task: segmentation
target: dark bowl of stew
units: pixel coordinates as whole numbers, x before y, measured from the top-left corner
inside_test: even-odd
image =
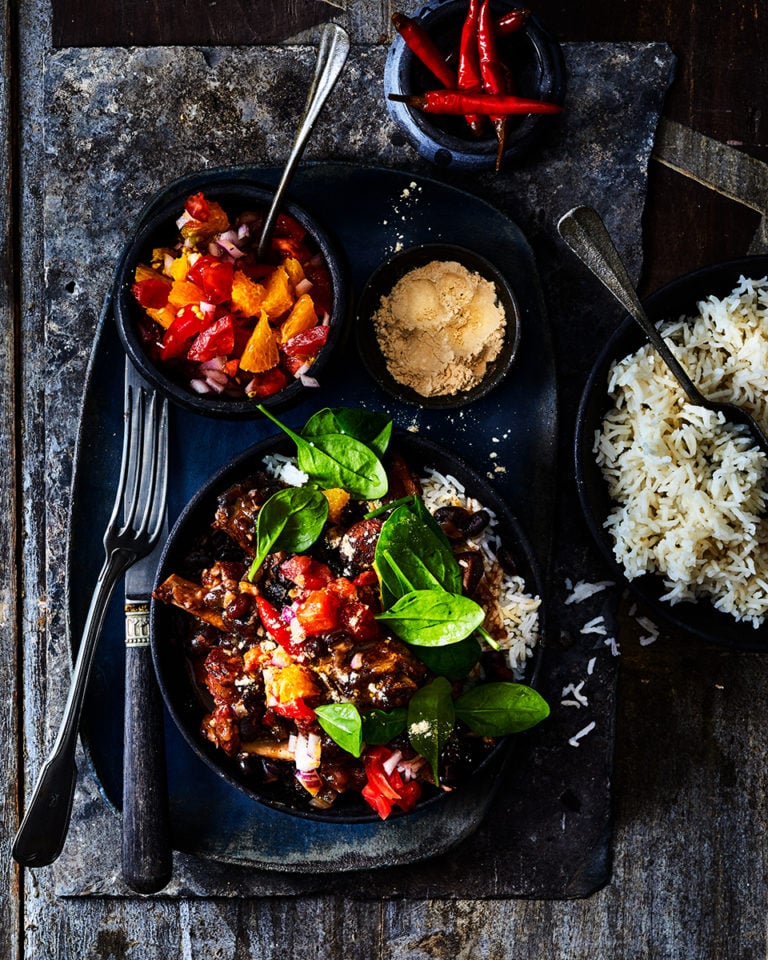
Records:
[[[329,503],[329,517],[320,539],[307,551],[280,550],[267,554],[252,584],[247,572],[257,543],[253,517],[267,517],[292,480],[294,443],[279,435],[254,446],[212,477],[185,508],[171,532],[161,560],[151,610],[152,651],[160,687],[171,715],[192,750],[219,775],[252,798],[289,815],[343,823],[365,822],[410,814],[439,801],[504,757],[510,738],[474,729],[471,700],[478,691],[534,698],[538,710],[543,703],[533,689],[538,661],[536,641],[543,633],[542,586],[536,559],[515,517],[491,486],[461,461],[433,443],[398,430],[382,459],[388,478],[388,497],[402,494],[416,478],[419,499],[443,527],[461,527],[463,539],[450,541],[468,566],[486,563],[480,553],[487,542],[495,552],[494,577],[503,568],[504,602],[513,606],[523,623],[499,651],[480,643],[475,633],[448,648],[414,647],[375,618],[383,609],[393,610],[382,599],[391,585],[379,584],[372,567],[377,538],[388,536],[387,555],[398,554],[398,536],[391,533],[403,519],[387,507],[379,517],[367,517],[382,499]],[[451,730],[440,734],[440,752],[429,760],[415,749],[439,726],[431,705],[475,686],[467,701],[457,700]],[[479,598],[484,575],[482,568],[470,590]],[[507,626],[486,624],[502,639]],[[390,534],[381,534],[388,517]],[[434,768],[442,789],[434,786]]]
[[[349,304],[347,273],[343,255],[328,231],[305,210],[289,203],[279,215],[269,254],[264,264],[255,256],[262,226],[273,192],[251,181],[224,177],[191,186],[188,178],[166,190],[160,203],[142,220],[119,266],[112,295],[119,336],[130,359],[148,381],[181,406],[207,416],[246,419],[260,416],[256,404],[278,409],[298,402],[307,390],[319,388],[331,356],[345,335]]]

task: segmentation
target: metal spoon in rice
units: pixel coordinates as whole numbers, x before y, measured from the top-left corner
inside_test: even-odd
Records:
[[[757,445],[768,455],[768,437],[753,417],[744,409],[731,402],[713,401],[704,396],[694,384],[656,327],[650,320],[643,309],[621,259],[600,216],[592,207],[580,206],[571,210],[562,217],[557,225],[560,235],[571,249],[622,305],[639,325],[681,386],[691,403],[722,414],[729,423],[746,426]]]

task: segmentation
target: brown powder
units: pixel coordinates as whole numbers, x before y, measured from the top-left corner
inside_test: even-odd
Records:
[[[455,261],[433,261],[408,273],[397,282],[388,296],[384,296],[374,317],[375,331],[390,374],[399,382],[426,397],[454,394],[475,387],[484,377],[489,363],[497,357],[503,344],[506,320],[493,283]]]

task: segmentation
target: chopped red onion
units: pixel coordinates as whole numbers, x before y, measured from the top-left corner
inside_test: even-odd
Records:
[[[304,278],[296,284],[295,289],[295,293],[300,296],[308,292],[313,286],[313,282],[307,278]]]
[[[330,316],[328,312],[325,312],[321,320],[321,325],[324,326],[329,326],[330,322]]]
[[[222,240],[233,243],[237,241],[238,237],[237,232],[233,229],[229,229],[219,234],[217,238],[220,242]]]
[[[210,369],[205,371],[205,380],[213,386],[215,384],[222,388],[226,386],[229,381],[229,378],[226,372],[222,370]],[[219,389],[217,392],[221,392]]]
[[[207,394],[213,391],[205,380],[197,379],[192,379],[189,383],[190,388],[194,391],[200,394]]]
[[[217,243],[211,240],[208,245],[208,253],[212,256],[216,257],[220,257],[221,251]]]
[[[189,213],[186,209],[176,221],[176,225],[179,230],[188,223],[194,219]]]
[[[280,619],[286,623],[290,623],[296,616],[296,611],[290,606],[284,606],[280,614]]]
[[[302,385],[309,388],[319,388],[320,385],[318,380],[312,377],[305,375],[301,375],[300,378]]]
[[[318,793],[322,788],[322,782],[316,770],[306,772],[297,770],[296,774],[296,778],[308,792],[314,795]]]
[[[218,245],[228,254],[234,259],[242,258],[245,254],[234,243],[229,240],[225,240],[223,237],[219,237],[217,241]]]
[[[387,776],[390,776],[397,767],[402,759],[402,751],[395,751],[383,764],[383,768]]]
[[[242,240],[249,237],[251,232],[250,227],[248,223],[242,223],[239,227],[237,233],[238,239]]]
[[[216,393],[221,393],[224,389],[224,385],[213,378],[214,375],[211,373],[207,373],[205,381],[212,391]]]
[[[315,770],[320,765],[321,749],[320,737],[315,733],[304,734],[300,733],[297,737],[295,752],[295,761],[297,772],[307,772]]]
[[[363,663],[363,656],[358,652],[356,652],[351,660],[349,665],[351,670],[358,670],[362,667]]]
[[[301,377],[308,372],[309,368],[310,368],[311,364],[307,362],[300,367],[295,371],[294,375],[297,379]]]
[[[201,362],[200,367],[201,370],[208,371],[214,370],[223,371],[226,360],[225,356],[218,356],[207,361]]]
[[[199,305],[202,312],[205,317],[212,319],[215,313],[216,309],[216,305],[205,301],[201,301]]]
[[[173,262],[175,257],[168,253],[164,255],[164,272],[168,273]]]

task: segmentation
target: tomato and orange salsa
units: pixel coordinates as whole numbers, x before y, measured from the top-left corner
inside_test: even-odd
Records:
[[[188,197],[177,225],[180,237],[172,247],[154,247],[149,262],[137,265],[131,292],[142,309],[140,336],[151,359],[161,364],[173,378],[197,393],[264,399],[282,390],[297,377],[314,386],[308,372],[328,338],[332,299],[329,269],[304,228],[292,215],[279,214],[267,262],[260,262],[256,253],[265,215],[263,211],[245,211],[232,219],[219,203],[200,192]]]

